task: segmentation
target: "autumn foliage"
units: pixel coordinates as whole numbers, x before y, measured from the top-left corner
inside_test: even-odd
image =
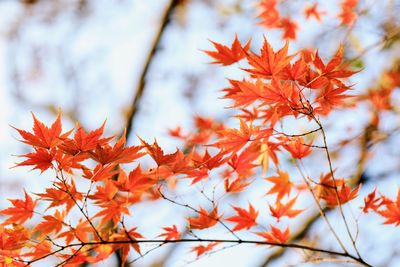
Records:
[[[227,243],[251,243],[262,249],[277,246],[313,251],[347,259],[369,266],[358,252],[355,234],[343,230],[333,229],[326,215],[328,209],[337,209],[346,229],[353,222],[342,210],[357,197],[365,202],[358,210],[368,216],[380,216],[383,223],[395,227],[400,225],[400,190],[395,200],[386,196],[378,189],[360,197],[360,181],[349,182],[352,177],[338,177],[332,162],[323,120],[335,110],[354,107],[359,102],[372,103],[376,113],[391,108],[387,98],[399,83],[398,72],[385,73],[391,82],[383,91],[372,91],[365,95],[354,95],[348,79],[360,71],[351,67],[344,57],[344,47],[340,46],[330,59],[322,59],[318,50],[302,49],[291,53],[289,41],[283,42],[277,50],[265,36],[258,51],[251,49],[251,40],[241,43],[236,35],[229,46],[212,41],[214,50],[203,51],[212,58],[212,63],[227,66],[240,62],[238,67],[243,73],[242,80],[229,79],[227,87],[222,89],[224,99],[230,101],[230,109],[235,110],[235,124],[231,126],[210,118],[198,116],[194,118],[195,130],[185,132],[179,127],[168,132],[182,142],[182,147],[173,152],[167,152],[151,137],[138,137],[134,146],[127,145],[125,137],[104,136],[105,123],[93,131],[87,131],[78,125],[73,129],[63,129],[61,114],[48,127],[33,114],[33,127],[31,131],[15,128],[21,141],[31,148],[31,152],[19,156],[15,167],[28,167],[41,173],[52,173],[51,185],[40,192],[25,191],[22,199],[9,199],[10,206],[0,211],[3,220],[0,226],[0,266],[24,266],[49,260],[59,266],[80,266],[85,263],[97,263],[117,252],[125,263],[131,254],[139,258],[144,252],[142,244],[188,243],[190,253],[198,257],[221,248]],[[146,236],[141,231],[141,223],[132,212],[133,206],[150,201],[167,201],[170,205],[183,207],[190,215],[180,215],[185,221],[185,227],[179,227],[174,223],[155,230],[153,236]],[[317,210],[324,219],[340,250],[293,243],[291,237],[292,220],[302,216],[309,209]],[[282,29],[284,39],[295,39],[298,32],[297,21],[281,15],[277,7],[279,1],[261,1],[258,8],[260,26]],[[264,195],[275,201],[241,205],[227,202],[230,196],[244,194],[256,180],[262,180]],[[213,196],[206,202],[190,205],[174,197],[177,188],[195,188],[201,184],[202,188],[213,187]],[[354,11],[358,1],[342,1],[337,19],[342,24],[350,28],[358,16]],[[308,173],[302,162],[316,153],[320,154],[326,167],[324,173]],[[315,3],[306,5],[302,12],[307,19],[323,20],[326,13]],[[280,123],[287,119],[302,121],[309,130],[292,133],[285,132]],[[201,234],[215,227],[225,234],[227,238],[202,238]],[[343,244],[337,232],[345,232],[353,243],[348,247]],[[297,173],[286,170],[282,158],[289,158]],[[302,205],[301,198],[313,200],[312,207]],[[245,239],[240,236],[244,231],[248,234]]]

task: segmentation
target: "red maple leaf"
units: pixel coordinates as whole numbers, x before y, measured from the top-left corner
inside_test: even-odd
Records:
[[[289,239],[290,235],[290,230],[288,226],[284,231],[282,231],[278,228],[271,225],[271,231],[260,232],[256,233],[258,235],[264,238],[267,242],[276,243],[284,243]]]
[[[248,126],[244,121],[240,120],[240,129],[231,129],[221,130],[220,133],[222,137],[219,141],[211,145],[222,149],[225,153],[236,152],[245,146],[251,139],[252,134],[257,130],[251,126],[253,125]]]
[[[61,143],[63,139],[67,137],[71,132],[70,131],[61,135],[62,128],[61,119],[60,113],[57,118],[53,124],[49,127],[48,127],[38,120],[32,112],[33,120],[34,120],[33,133],[18,129],[14,127],[16,129],[23,139],[22,142],[35,147],[39,147],[48,149],[56,146]]]
[[[382,204],[382,198],[380,197],[377,198],[376,195],[377,188],[375,188],[374,191],[369,194],[368,195],[368,196],[364,198],[364,207],[362,208],[364,213],[368,213],[371,208],[373,211],[377,211]]]
[[[285,204],[282,204],[280,200],[276,201],[275,205],[269,205],[270,210],[273,217],[274,216],[279,221],[281,217],[285,217],[286,216],[290,218],[296,217],[299,214],[304,210],[296,209],[291,208],[295,205],[297,198],[297,196],[296,196]]]
[[[395,226],[399,226],[400,224],[400,190],[399,188],[396,201],[386,201],[385,205],[386,209],[377,212],[381,215],[386,218],[386,220],[383,224],[394,224]]]
[[[17,224],[22,224],[33,216],[34,209],[36,205],[36,201],[33,201],[31,197],[25,192],[25,202],[24,200],[16,199],[9,199],[9,200],[13,206],[0,211],[0,214],[7,215],[5,216],[10,216],[8,219],[3,222],[4,225],[16,223]]]
[[[158,237],[165,237],[165,240],[179,240],[181,237],[180,232],[178,230],[176,225],[171,226],[173,227],[164,227],[162,228],[165,232],[159,235]]]
[[[215,60],[212,64],[221,64],[225,66],[230,65],[237,62],[246,57],[245,51],[246,53],[249,49],[251,40],[248,40],[246,44],[245,44],[243,48],[236,35],[235,34],[235,38],[230,48],[224,45],[211,41],[214,46],[217,50],[218,51],[203,51],[206,53],[210,56],[214,58]]]
[[[202,206],[198,212],[198,217],[194,218],[188,218],[189,226],[192,229],[204,229],[209,228],[217,224],[219,220],[221,217],[221,215],[218,215],[218,210],[216,206],[209,214]]]
[[[289,195],[292,187],[293,187],[293,185],[289,178],[289,173],[285,172],[278,171],[278,175],[277,176],[273,176],[266,178],[266,180],[271,182],[275,184],[274,185],[266,194],[273,194],[277,193],[277,200],[281,200],[285,195]]]
[[[305,157],[309,155],[312,151],[311,147],[312,143],[307,145],[302,137],[295,137],[297,138],[293,138],[287,139],[287,140],[283,145],[284,148],[290,153],[293,158],[300,159]]]
[[[235,231],[238,231],[243,229],[247,229],[247,230],[251,228],[255,225],[257,225],[257,224],[256,220],[259,213],[259,212],[255,210],[253,206],[249,203],[249,207],[248,210],[243,209],[243,208],[232,206],[235,211],[236,211],[238,215],[227,218],[224,220],[231,222],[236,223],[235,227],[231,230]]]
[[[218,242],[210,242],[209,244],[205,245],[200,245],[196,246],[191,249],[192,252],[196,252],[197,257],[198,257],[209,251],[211,251],[215,246],[219,244]]]
[[[307,3],[305,8],[304,11],[305,17],[308,19],[312,17],[313,17],[318,21],[320,21],[322,16],[326,14],[326,12],[318,10],[318,3],[314,3],[314,4]]]
[[[290,64],[290,60],[295,56],[293,55],[287,55],[289,46],[288,42],[286,42],[285,46],[275,53],[273,49],[265,37],[263,46],[261,50],[261,55],[257,55],[250,52],[247,56],[248,63],[254,68],[244,70],[257,77],[271,79],[269,78],[278,76],[281,71]]]

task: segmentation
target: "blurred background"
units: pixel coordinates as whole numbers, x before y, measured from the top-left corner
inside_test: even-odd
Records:
[[[6,199],[21,196],[23,187],[29,192],[41,192],[47,175],[21,168],[10,169],[19,159],[11,155],[27,153],[27,148],[17,141],[18,135],[9,125],[28,130],[32,127],[31,112],[47,123],[52,122],[59,111],[63,114],[64,129],[72,128],[78,121],[85,129],[95,129],[107,119],[106,135],[119,135],[126,129],[129,135],[128,144],[138,144],[137,134],[152,143],[154,137],[166,151],[173,151],[180,143],[168,136],[168,130],[179,125],[188,130],[193,129],[193,117],[200,115],[229,123],[235,112],[226,108],[230,104],[222,99],[220,90],[228,85],[226,78],[241,79],[242,75],[237,66],[224,68],[209,64],[212,60],[201,50],[214,50],[209,39],[229,46],[237,34],[242,43],[252,38],[252,50],[257,52],[265,35],[275,48],[280,48],[284,43],[281,30],[264,28],[259,25],[259,1],[248,0],[1,0],[0,8],[0,210],[7,206]],[[354,10],[358,17],[352,26],[342,25],[339,19],[340,0],[319,1],[319,8],[325,12],[320,21],[305,18],[303,11],[306,5],[316,1],[290,1],[279,1],[279,11],[297,22],[297,39],[290,42],[290,51],[296,51],[302,48],[320,48],[321,57],[327,60],[343,43],[346,58],[351,66],[362,71],[351,80],[357,106],[335,112],[324,119],[334,155],[334,164],[339,174],[355,177],[356,183],[363,183],[361,194],[371,192],[376,184],[387,195],[395,197],[399,183],[400,154],[399,121],[400,20],[400,0],[360,1]],[[301,252],[241,245],[196,260],[188,247],[178,246],[163,247],[130,264],[130,266],[211,266],[286,266],[308,257]],[[392,226],[382,226],[382,219],[375,216],[358,216],[363,201],[359,198],[348,214],[358,220],[360,249],[367,260],[381,266],[400,266],[399,230]],[[311,213],[306,212],[293,227],[297,238],[309,240],[310,244],[321,244],[329,247],[331,239],[324,236],[324,224]],[[166,226],[171,218],[168,205],[151,202],[146,204],[133,216],[137,226],[144,222],[149,225]],[[323,161],[316,156],[306,164],[311,174],[316,167],[315,160]],[[388,92],[387,72],[397,80]],[[260,194],[250,192],[248,196],[239,196],[242,203]],[[98,266],[114,266],[118,261],[112,258]],[[187,211],[179,209],[179,213],[183,219]],[[335,219],[338,214],[333,212],[328,215]]]

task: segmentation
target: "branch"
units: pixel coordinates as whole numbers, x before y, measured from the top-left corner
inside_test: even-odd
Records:
[[[364,133],[361,137],[361,143],[360,145],[361,149],[358,163],[356,172],[351,180],[351,182],[354,187],[358,185],[362,178],[369,148],[368,144],[369,144],[372,135],[372,131],[376,130],[371,124],[365,127]],[[314,224],[320,217],[320,213],[316,212],[308,218],[308,220],[304,222],[300,228],[297,232],[292,234],[292,240],[300,240],[307,236],[308,232]],[[286,249],[282,248],[277,250],[273,253],[267,256],[261,266],[268,266],[268,264],[282,256]],[[323,208],[325,213],[332,210],[327,208]]]
[[[172,15],[175,9],[179,5],[179,0],[170,0],[166,7],[163,15],[161,21],[160,27],[154,39],[149,53],[145,62],[144,67],[141,73],[139,81],[135,89],[135,92],[133,100],[127,113],[126,124],[126,139],[128,139],[132,131],[133,123],[135,117],[138,109],[138,106],[146,86],[146,79],[152,62],[156,53],[160,46],[162,36],[164,33],[166,28],[170,21]]]
[[[277,243],[264,241],[248,240],[217,239],[189,238],[185,238],[187,239],[169,240],[146,239],[140,240],[126,240],[106,241],[88,242],[72,243],[47,254],[35,260],[31,261],[24,261],[27,265],[31,265],[33,263],[37,261],[56,254],[65,250],[69,248],[75,247],[79,247],[79,250],[86,246],[113,245],[131,244],[154,243],[164,244],[171,243],[188,243],[211,242],[225,243],[236,244],[246,244],[263,245],[267,245],[286,248],[290,248],[299,249],[316,252],[329,254],[330,255],[343,257],[347,258],[352,259],[358,263],[363,266],[372,266],[365,262],[361,259],[355,256],[348,253],[313,247],[299,244],[295,243]]]

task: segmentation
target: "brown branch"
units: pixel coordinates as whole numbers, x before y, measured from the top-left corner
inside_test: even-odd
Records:
[[[128,139],[132,132],[133,122],[138,110],[138,106],[144,92],[146,84],[146,80],[150,67],[155,55],[159,48],[161,43],[161,39],[175,9],[178,5],[180,1],[178,0],[171,0],[167,5],[163,14],[161,21],[160,27],[154,38],[152,45],[146,60],[137,85],[134,92],[135,92],[130,108],[127,113],[126,122],[126,138]]]
[[[368,145],[371,139],[372,133],[377,128],[371,125],[365,127],[364,133],[361,137],[361,141],[360,146],[361,147],[359,159],[356,172],[351,180],[351,183],[354,187],[358,185],[362,178],[362,175],[364,171],[366,161],[369,148]],[[320,213],[316,212],[308,218],[296,232],[292,234],[291,240],[298,241],[306,237],[310,229],[311,229],[315,222],[317,222],[320,217]],[[273,261],[279,258],[284,254],[285,250],[284,248],[280,248],[273,253],[267,256],[261,266],[266,266]],[[326,207],[324,210],[325,213],[332,210]]]
[[[250,240],[216,239],[190,238],[185,239],[171,240],[143,239],[127,240],[102,241],[92,242],[86,242],[72,243],[47,254],[37,259],[29,261],[21,261],[29,265],[43,259],[61,252],[69,248],[78,247],[81,249],[86,246],[90,246],[90,247],[102,245],[116,245],[131,244],[154,243],[164,244],[171,243],[191,243],[208,242],[212,242],[236,244],[244,244],[267,245],[279,247],[299,249],[304,250],[316,252],[329,254],[330,255],[343,257],[347,258],[352,259],[361,265],[366,266],[372,266],[367,263],[361,259],[356,256],[352,255],[348,253],[340,252],[332,250],[317,248],[305,245],[294,243],[277,243],[264,241]]]

